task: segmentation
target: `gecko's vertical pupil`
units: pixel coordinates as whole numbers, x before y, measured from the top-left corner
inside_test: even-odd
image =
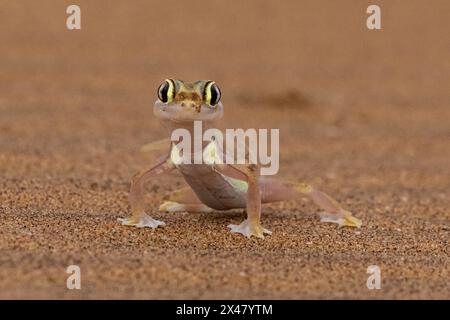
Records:
[[[169,84],[166,80],[163,84],[161,84],[158,90],[158,96],[160,100],[164,103],[167,103],[168,101],[168,93],[170,85]]]

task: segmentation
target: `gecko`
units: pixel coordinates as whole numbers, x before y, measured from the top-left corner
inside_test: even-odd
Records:
[[[160,212],[211,212],[217,210],[244,209],[247,216],[242,223],[228,225],[231,232],[241,234],[249,238],[253,237],[262,238],[273,233],[261,225],[261,212],[262,204],[293,200],[305,197],[310,199],[324,211],[320,213],[321,221],[335,223],[341,226],[361,227],[362,221],[340,206],[338,202],[328,195],[305,182],[292,182],[261,175],[258,164],[248,163],[238,165],[214,161],[198,164],[187,164],[180,161],[180,151],[177,147],[177,143],[168,139],[164,139],[144,146],[149,151],[161,150],[161,146],[166,146],[168,150],[157,163],[137,173],[132,177],[129,198],[131,213],[130,217],[118,219],[123,225],[154,228],[166,224],[153,218],[145,212],[144,199],[144,184],[171,171],[178,169],[188,186],[172,192],[167,200],[158,207]],[[157,94],[158,98],[153,107],[153,113],[169,133],[178,128],[183,128],[193,132],[194,122],[201,121],[204,128],[211,128],[223,117],[224,107],[221,101],[221,92],[217,84],[209,79],[190,82],[174,79],[167,79],[158,87]],[[201,151],[211,153],[211,143],[204,142]],[[213,149],[214,153],[222,150]]]

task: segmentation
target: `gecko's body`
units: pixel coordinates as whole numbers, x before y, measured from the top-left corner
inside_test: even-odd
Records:
[[[185,180],[197,196],[202,203],[211,208],[217,210],[225,210],[246,207],[246,196],[247,186],[246,182],[228,177],[214,170],[213,165],[203,164],[191,164],[187,165],[181,165],[177,167],[183,176]]]
[[[325,211],[322,215],[322,221],[332,222],[347,226],[360,227],[361,221],[353,216],[350,212],[342,209],[336,201],[327,195],[305,183],[298,183],[286,182],[259,176],[259,167],[253,164],[237,165],[224,164],[216,159],[219,150],[213,141],[203,145],[203,158],[213,154],[207,163],[197,164],[186,164],[180,160],[181,155],[175,143],[171,143],[170,150],[161,162],[149,169],[136,174],[131,181],[130,199],[132,214],[131,218],[119,219],[125,225],[156,228],[164,223],[150,217],[144,212],[143,197],[143,185],[148,180],[170,170],[177,169],[182,175],[189,186],[173,193],[171,201],[164,202],[160,207],[161,211],[175,212],[180,211],[200,211],[225,210],[237,208],[246,208],[247,218],[239,225],[230,225],[231,231],[243,234],[248,237],[255,236],[263,238],[265,233],[272,233],[260,225],[261,204],[279,201],[294,199],[301,195],[308,196]],[[202,121],[203,127],[210,127],[222,116],[223,107],[220,101],[220,91],[213,81],[200,81],[189,83],[178,80],[168,79],[158,89],[159,100],[155,102],[154,109],[155,116],[160,119],[169,132],[181,128],[186,129],[192,133],[194,121]],[[150,144],[150,149],[158,149]]]

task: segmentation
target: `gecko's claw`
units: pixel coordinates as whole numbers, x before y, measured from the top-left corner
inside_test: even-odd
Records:
[[[323,222],[335,223],[339,225],[340,227],[345,226],[360,228],[362,224],[361,220],[353,216],[350,212],[346,211],[345,211],[341,214],[332,214],[325,212],[321,213],[320,216],[321,217],[320,221]]]
[[[247,219],[242,222],[242,223],[238,225],[232,224],[228,225],[228,226],[231,230],[232,233],[239,233],[249,238],[253,236],[264,239],[264,234],[271,234],[273,233],[269,230],[264,228],[260,225],[258,224],[253,224],[248,221],[248,219]]]
[[[138,228],[142,228],[147,227],[154,229],[158,227],[159,226],[163,226],[166,224],[162,221],[161,221],[154,219],[148,215],[147,214],[143,214],[138,221],[134,218],[133,217],[125,218],[118,218],[118,221],[123,225],[134,226]]]

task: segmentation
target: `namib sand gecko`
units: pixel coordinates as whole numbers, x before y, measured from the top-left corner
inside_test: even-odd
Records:
[[[169,171],[178,170],[189,186],[173,192],[170,196],[170,201],[166,201],[160,205],[159,210],[165,212],[210,212],[214,210],[245,209],[247,217],[243,222],[237,225],[232,224],[228,226],[232,232],[241,234],[249,238],[253,236],[260,238],[272,233],[261,225],[261,204],[298,199],[304,196],[308,197],[322,209],[321,221],[336,223],[341,226],[360,227],[362,222],[340,206],[334,199],[304,182],[282,181],[260,174],[260,166],[254,163],[234,164],[221,161],[227,152],[222,150],[214,141],[203,142],[201,147],[202,155],[206,160],[202,163],[180,161],[196,156],[195,152],[181,154],[178,142],[166,139],[164,144],[160,140],[143,147],[148,151],[155,151],[167,146],[168,153],[155,165],[134,175],[132,179],[129,197],[131,208],[131,217],[118,219],[123,225],[156,228],[165,224],[144,213],[144,184]],[[154,105],[153,112],[170,134],[175,130],[181,128],[193,133],[195,123],[201,122],[203,130],[210,128],[222,117],[224,108],[221,102],[221,93],[215,82],[207,80],[201,80],[192,83],[168,78],[158,89],[158,99]]]

